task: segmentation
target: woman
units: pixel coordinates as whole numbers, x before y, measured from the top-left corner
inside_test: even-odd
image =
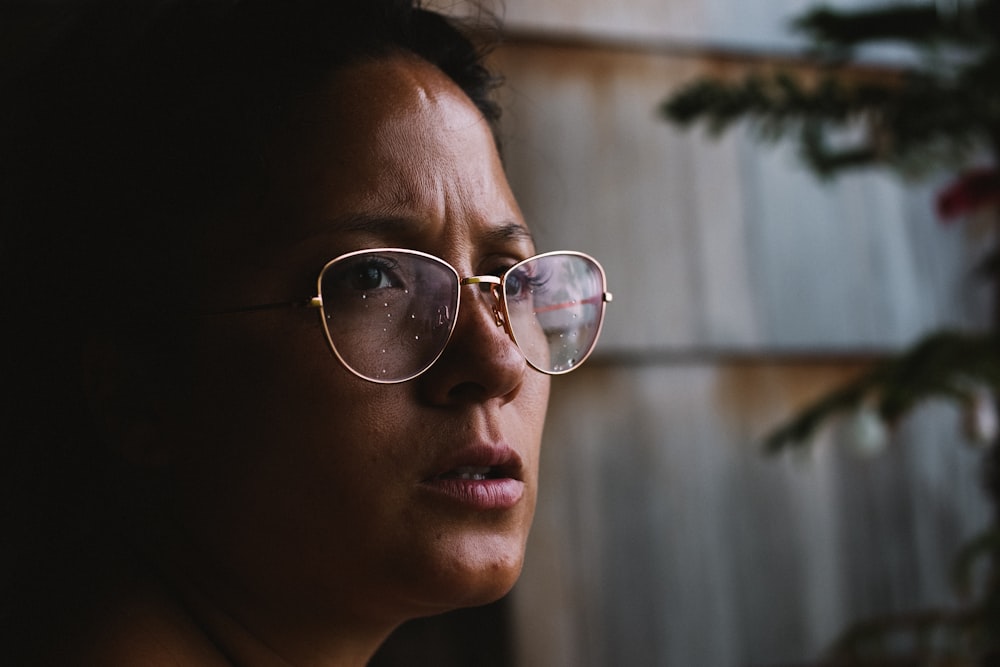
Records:
[[[575,368],[594,347],[608,297],[599,264],[575,253],[536,256],[533,240],[507,184],[497,152],[492,80],[470,40],[439,15],[402,2],[190,2],[92,3],[52,23],[44,41],[7,85],[21,103],[5,119],[4,281],[13,330],[5,354],[5,377],[17,393],[4,418],[11,561],[5,624],[19,660],[64,665],[363,665],[392,630],[404,620],[495,600],[510,590],[520,570],[535,501],[539,447],[551,375]]]

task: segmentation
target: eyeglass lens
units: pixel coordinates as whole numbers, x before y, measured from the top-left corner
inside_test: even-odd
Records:
[[[454,327],[459,301],[460,279],[453,268],[439,259],[412,251],[384,250],[353,253],[330,263],[321,274],[320,287],[326,332],[336,356],[359,376],[378,382],[399,382],[415,377],[431,366],[444,351]],[[562,373],[571,370],[588,356],[599,334],[604,306],[604,279],[601,267],[588,257],[571,253],[551,253],[522,261],[503,274],[502,297],[512,336],[529,363],[544,373]]]
[[[605,283],[602,270],[593,260],[586,256],[569,253],[554,253],[531,258],[515,266],[504,275],[504,297],[511,330],[515,341],[531,365],[543,372],[557,374],[570,371],[589,355],[598,337],[603,316]]]

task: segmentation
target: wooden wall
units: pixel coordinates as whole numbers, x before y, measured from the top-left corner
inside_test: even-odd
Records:
[[[806,456],[765,458],[759,448],[760,435],[803,402],[862,370],[875,352],[898,349],[934,326],[973,326],[986,320],[988,299],[966,274],[977,243],[960,228],[943,227],[930,210],[934,184],[905,185],[884,174],[865,171],[821,185],[800,167],[792,146],[762,147],[740,132],[713,143],[699,132],[683,133],[656,118],[656,106],[672,89],[695,75],[743,65],[637,41],[634,45],[537,33],[521,25],[494,57],[506,80],[506,156],[510,178],[543,249],[570,248],[591,252],[605,264],[614,296],[599,353],[582,370],[556,381],[543,455],[542,491],[526,569],[513,597],[517,665],[532,666],[662,665],[674,667],[794,664],[815,656],[849,620],[873,613],[950,601],[946,570],[957,545],[987,523],[988,510],[977,483],[979,452],[963,444],[958,414],[951,406],[932,405],[898,426],[891,449],[872,460],[850,455],[851,425],[847,421],[825,432]],[[577,28],[592,4],[614,12],[610,3],[507,1],[508,20],[535,6],[562,12],[578,6],[562,27]]]

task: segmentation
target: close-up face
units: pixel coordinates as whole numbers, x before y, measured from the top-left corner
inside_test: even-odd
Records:
[[[496,275],[536,250],[505,178],[490,129],[472,102],[441,71],[411,56],[394,55],[344,68],[328,76],[274,140],[266,158],[270,177],[264,191],[251,193],[212,239],[203,311],[227,313],[200,319],[190,427],[176,446],[179,522],[189,543],[181,555],[204,577],[215,577],[239,605],[267,601],[274,608],[329,615],[344,610],[382,620],[491,601],[506,592],[518,576],[535,505],[540,444],[550,378],[532,368],[494,317],[491,294],[475,285],[461,286],[461,304],[452,338],[436,363],[418,378],[395,384],[377,384],[351,374],[329,350],[318,309],[304,307],[230,312],[258,304],[306,301],[317,294],[316,277],[328,260],[356,250],[393,247],[422,251],[451,263],[461,276]]]

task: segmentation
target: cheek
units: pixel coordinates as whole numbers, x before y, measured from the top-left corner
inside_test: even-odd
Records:
[[[259,322],[206,332],[201,341],[198,372],[193,390],[191,432],[176,467],[179,476],[177,508],[194,543],[246,580],[261,579],[262,573],[286,584],[298,578],[338,569],[333,555],[343,550],[344,535],[354,538],[379,519],[377,502],[391,503],[399,474],[401,438],[393,437],[392,425],[405,424],[404,402],[390,390],[348,376],[330,354],[320,333],[308,327]]]
[[[289,591],[331,590],[371,576],[388,577],[399,587],[441,572],[442,579],[430,577],[447,597],[468,589],[484,599],[513,582],[533,515],[538,478],[539,452],[551,378],[528,369],[516,394],[498,409],[503,436],[524,458],[529,503],[502,525],[474,526],[419,511],[408,494],[441,432],[459,427],[446,421],[450,411],[423,407],[414,384],[374,385],[349,375],[331,355],[316,321],[292,311],[249,321],[236,319],[205,330],[200,338],[198,372],[193,390],[194,414],[181,470],[183,521],[198,544],[242,580]]]
[[[212,422],[212,404],[223,405],[248,420],[274,421],[266,418],[281,417],[277,426],[288,427],[287,419],[278,411],[291,410],[296,417],[323,406],[324,398],[321,393],[348,393],[346,376],[328,350],[321,330],[312,310],[287,309],[268,313],[251,313],[223,316],[222,321],[212,323],[200,332],[196,354],[196,373],[193,394],[197,400],[196,406],[204,409],[202,416]],[[230,428],[236,426],[231,419],[221,419]]]
[[[545,421],[550,393],[551,377],[534,371],[529,371],[532,375],[527,377],[516,400],[521,406],[519,419],[522,423],[525,430],[524,436],[526,443],[531,443],[531,451],[534,458],[533,463],[537,473],[538,458]]]
[[[358,466],[377,454],[347,443],[371,442],[370,434],[382,427],[377,413],[384,410],[385,392],[381,398],[343,370],[329,352],[321,334],[307,313],[291,311],[258,317],[238,317],[205,330],[198,341],[197,368],[192,389],[191,435],[185,445],[188,476],[201,478],[200,485],[211,485],[215,475],[219,484],[260,484],[259,496],[277,501],[284,495],[305,492],[311,476],[339,474],[347,479],[349,465]],[[335,488],[337,479],[326,479],[326,487]]]

